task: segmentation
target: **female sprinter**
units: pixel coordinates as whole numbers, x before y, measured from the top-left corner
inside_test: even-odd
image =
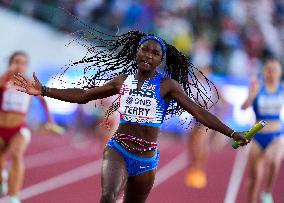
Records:
[[[5,157],[8,153],[11,157],[11,164],[8,175],[8,185],[0,174],[0,195],[5,195],[6,191],[10,197],[10,203],[21,203],[17,195],[22,186],[24,175],[24,166],[23,157],[30,140],[31,133],[26,124],[26,117],[29,106],[31,100],[31,96],[17,91],[13,83],[13,75],[17,73],[24,75],[27,69],[28,59],[27,55],[23,52],[14,52],[9,59],[9,65],[6,73],[4,73],[0,79],[0,171],[3,171],[5,163]],[[47,116],[47,121],[52,124],[53,121],[43,97],[39,96],[39,97]]]
[[[206,166],[211,147],[212,149],[220,149],[225,146],[227,142],[226,137],[221,137],[217,131],[210,130],[205,126],[201,125],[198,123],[194,122],[192,128],[186,133],[188,136],[188,140],[189,162],[190,163],[185,178],[185,184],[189,187],[200,189],[204,188],[207,184],[206,171]],[[207,94],[199,97],[198,104],[205,106],[206,98],[210,98],[214,101],[218,101],[219,102],[210,108],[210,113],[214,112],[218,117],[223,118],[228,115],[229,110],[229,106],[220,92],[216,92],[210,91],[210,87],[206,85],[208,76],[209,78],[212,71],[210,66],[203,66],[198,69],[203,73],[197,75],[200,82],[200,89],[203,87]],[[197,97],[198,92],[192,91]]]
[[[160,126],[163,122],[168,106],[171,113],[180,113],[184,109],[193,115],[198,121],[206,126],[234,139],[240,141],[242,145],[248,144],[249,140],[244,139],[241,133],[237,133],[224,124],[220,120],[197,104],[190,97],[189,78],[193,70],[186,57],[173,46],[168,44],[158,37],[137,31],[130,31],[120,36],[109,36],[117,39],[105,39],[93,36],[101,43],[96,48],[100,48],[103,44],[110,49],[101,50],[93,48],[94,53],[92,57],[83,59],[75,64],[82,63],[89,64],[88,69],[92,64],[97,72],[89,82],[94,87],[88,90],[72,88],[68,89],[58,89],[42,86],[34,74],[34,80],[29,80],[19,74],[15,76],[17,89],[32,95],[42,95],[73,103],[85,103],[89,101],[108,97],[119,93],[119,105],[114,105],[120,111],[120,124],[116,132],[107,144],[103,154],[102,175],[102,188],[101,203],[114,203],[120,192],[124,189],[124,203],[145,202],[153,185],[159,158],[159,152],[157,146],[157,138]],[[161,63],[165,59],[165,66],[163,75],[156,70]],[[102,86],[96,87],[98,80],[107,80],[112,79]],[[169,102],[173,100],[177,101],[177,105]],[[109,78],[105,79],[106,74]],[[183,89],[178,82],[185,88]]]
[[[272,191],[273,185],[277,177],[283,156],[284,144],[283,127],[280,120],[280,111],[284,103],[284,87],[281,83],[282,69],[279,61],[275,59],[271,58],[265,62],[263,72],[263,81],[252,81],[248,97],[242,106],[242,109],[245,109],[252,105],[257,120],[264,120],[270,124],[263,128],[262,132],[255,135],[251,147],[250,145],[249,162],[249,178],[248,203],[254,203],[258,202],[258,194],[260,187],[262,177],[266,178],[261,195],[261,199],[263,203],[273,203]],[[267,175],[263,176],[264,163],[267,162],[265,165],[267,170]]]

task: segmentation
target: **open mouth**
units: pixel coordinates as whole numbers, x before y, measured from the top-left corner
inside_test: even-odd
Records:
[[[150,67],[151,65],[152,64],[147,61],[143,60],[142,62],[141,60],[142,65],[146,67]]]

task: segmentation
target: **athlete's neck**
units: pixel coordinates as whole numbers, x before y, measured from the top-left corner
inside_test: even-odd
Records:
[[[138,74],[137,72],[136,77],[139,81],[148,80],[151,78],[152,78],[157,74],[156,70],[152,70],[154,71],[138,71]]]
[[[266,88],[268,92],[275,92],[278,88],[280,81],[266,81]]]

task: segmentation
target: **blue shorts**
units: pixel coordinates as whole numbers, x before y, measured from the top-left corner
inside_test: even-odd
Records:
[[[158,167],[159,159],[159,150],[157,149],[154,156],[148,158],[140,157],[129,152],[124,148],[116,141],[112,138],[113,139],[110,139],[106,146],[110,147],[114,149],[124,158],[126,165],[129,177],[137,176],[138,175],[149,171],[157,168]]]
[[[252,138],[256,141],[257,141],[263,150],[265,150],[270,143],[276,138],[282,136],[283,136],[282,132],[276,131],[278,132],[262,133],[258,133]]]

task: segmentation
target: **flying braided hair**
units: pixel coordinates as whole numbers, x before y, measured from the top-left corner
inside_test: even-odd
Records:
[[[75,41],[87,49],[87,53],[81,60],[73,62],[67,65],[65,71],[70,68],[80,65],[84,67],[84,76],[77,84],[81,85],[85,88],[92,88],[97,87],[122,74],[131,75],[137,73],[136,53],[139,47],[139,42],[146,37],[155,35],[148,35],[140,31],[132,30],[120,35],[112,35],[99,31],[76,18],[88,29],[81,30],[74,33],[77,36]],[[165,65],[163,69],[163,76],[176,80],[183,88],[186,94],[199,105],[207,110],[208,110],[216,104],[219,98],[218,92],[214,84],[199,70],[192,64],[184,54],[177,50],[174,46],[166,43],[163,39],[163,42],[166,47]],[[167,111],[167,115],[180,115],[185,111],[181,106],[174,102],[171,102]],[[119,108],[118,99],[113,102],[107,113],[107,117]],[[199,80],[201,75],[203,83]],[[193,94],[193,90],[198,93]]]

